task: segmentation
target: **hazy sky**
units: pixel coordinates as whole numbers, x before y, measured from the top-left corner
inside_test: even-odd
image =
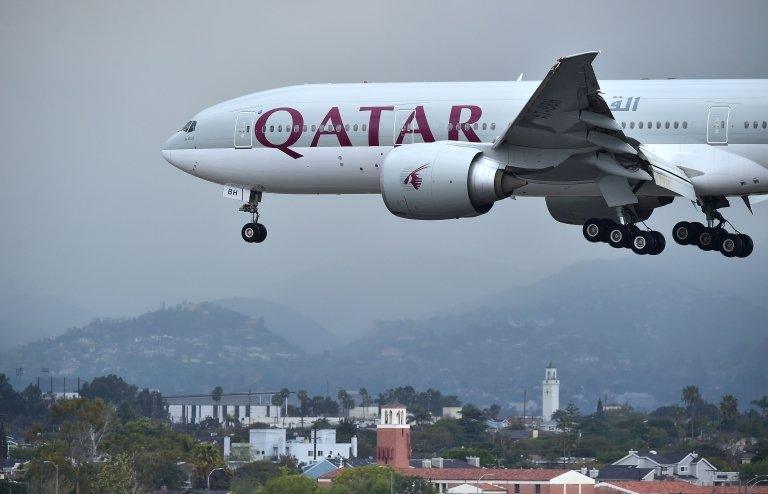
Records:
[[[238,232],[248,216],[237,212],[238,203],[223,198],[219,187],[180,172],[161,159],[160,148],[167,137],[203,107],[250,92],[296,83],[375,81],[476,80],[540,79],[559,56],[589,50],[602,50],[595,67],[599,79],[664,78],[768,78],[767,2],[690,1],[596,2],[468,2],[464,1],[304,2],[48,2],[0,1],[0,273],[0,294],[50,295],[103,315],[132,315],[165,301],[202,300],[235,295],[258,296],[291,303],[324,323],[350,333],[370,319],[422,313],[545,275],[580,260],[632,256],[629,252],[586,243],[577,227],[560,225],[549,217],[542,199],[504,200],[480,218],[443,222],[421,222],[398,219],[389,213],[378,196],[265,196],[262,212],[270,237],[263,245],[245,245]],[[650,224],[667,233],[680,218],[695,219],[690,204],[679,201],[655,214]],[[729,217],[759,240],[768,234],[764,216],[750,217],[737,206]],[[691,249],[689,255],[701,258],[701,268],[730,261]]]

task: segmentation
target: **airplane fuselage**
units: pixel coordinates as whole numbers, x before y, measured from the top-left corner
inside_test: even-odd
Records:
[[[236,185],[262,192],[313,194],[380,193],[380,168],[387,154],[397,146],[424,142],[449,141],[487,145],[499,137],[533,94],[538,82],[464,82],[460,83],[406,83],[302,85],[256,93],[213,106],[193,116],[193,131],[179,131],[166,142],[164,154],[174,165],[191,174],[216,183]],[[625,134],[686,171],[698,196],[731,196],[768,193],[768,80],[645,80],[641,81],[600,81],[602,94]],[[600,194],[589,170],[580,175],[578,171],[544,167],[540,170],[520,172],[527,185],[514,190],[514,196],[542,196],[557,195],[588,196]],[[517,157],[514,152],[496,153],[495,157],[514,169]]]

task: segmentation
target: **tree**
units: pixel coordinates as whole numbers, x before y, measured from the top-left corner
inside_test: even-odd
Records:
[[[223,395],[223,390],[221,386],[216,386],[211,392],[211,396],[212,400],[216,402],[218,404],[220,401]]]
[[[724,425],[732,425],[739,413],[738,410],[738,401],[736,397],[731,394],[727,394],[722,397],[719,407]]]
[[[317,486],[315,481],[302,475],[287,475],[271,479],[267,482],[263,490],[264,494],[282,494],[286,493],[297,494],[311,494],[317,492]]]
[[[603,404],[602,399],[598,399],[598,401],[596,411],[596,415],[599,419],[604,417],[604,408]]]
[[[756,406],[760,408],[764,417],[764,418],[768,419],[768,396],[763,396],[761,399],[752,401],[751,404]]]
[[[357,426],[354,421],[347,418],[342,418],[336,428],[336,432],[337,442],[341,443],[345,443],[350,442],[352,437],[355,436],[357,430]]]
[[[9,451],[7,438],[5,430],[5,426],[4,422],[0,422],[0,459],[6,459],[9,455]]]
[[[700,392],[698,387],[694,385],[689,385],[682,390],[682,400],[690,409],[696,405],[701,402],[701,397]]]
[[[123,403],[133,403],[138,390],[136,386],[128,384],[120,377],[110,373],[109,375],[95,378],[90,382],[83,383],[79,392],[81,397],[90,398],[100,398],[104,401],[116,405]]]
[[[368,391],[365,387],[361,387],[359,391],[360,401],[360,405],[364,407],[368,407],[372,405],[372,399]]]
[[[207,476],[214,469],[224,467],[220,452],[211,443],[196,443],[191,452],[191,461],[195,468],[196,486],[201,487],[206,486]],[[212,486],[214,484],[212,476]]]
[[[132,458],[124,453],[111,458],[106,462],[103,465],[97,476],[96,484],[100,493],[107,494],[132,494],[141,492],[133,465]]]
[[[349,396],[348,392],[344,389],[339,389],[337,393],[337,398],[339,403],[340,403],[345,415],[349,412],[345,405],[347,402],[349,398]]]
[[[392,492],[415,494],[431,494],[435,492],[434,487],[426,480],[416,477],[404,477],[396,472],[392,468],[372,465],[363,467],[343,469],[332,481],[331,494],[388,494]]]
[[[461,411],[461,417],[457,422],[463,434],[463,438],[470,446],[484,441],[486,433],[486,425],[482,410],[471,404],[466,404]]]
[[[299,413],[302,418],[308,415],[309,413],[310,399],[306,390],[300,390],[297,392],[297,396],[299,403]]]

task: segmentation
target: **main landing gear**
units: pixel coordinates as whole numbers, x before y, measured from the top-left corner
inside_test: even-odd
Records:
[[[258,205],[261,200],[261,192],[250,191],[249,202],[240,207],[239,211],[251,213],[252,217],[252,221],[244,225],[241,230],[241,235],[244,240],[249,243],[261,243],[267,238],[267,230],[265,226],[257,221],[259,218]]]
[[[727,206],[727,202],[710,199],[702,202],[702,208],[707,218],[707,226],[697,222],[689,222],[683,221],[676,224],[673,230],[673,238],[679,245],[694,245],[705,251],[718,251],[727,257],[738,257],[743,258],[747,257],[752,253],[754,245],[750,236],[737,231],[730,233],[725,228],[725,224],[732,226],[716,209]]]
[[[583,228],[584,237],[591,242],[605,242],[615,248],[628,248],[640,255],[659,255],[664,249],[666,244],[665,237],[659,231],[643,230],[634,224],[621,225],[609,219],[593,218],[584,223]]]
[[[697,222],[692,223],[683,221],[676,224],[673,230],[673,238],[679,245],[693,245],[704,251],[718,251],[727,257],[738,257],[743,258],[747,257],[752,253],[754,245],[750,236],[742,233],[730,233],[723,227],[723,223],[716,226],[706,226]]]

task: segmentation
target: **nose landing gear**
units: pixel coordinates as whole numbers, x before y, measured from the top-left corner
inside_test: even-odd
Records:
[[[241,235],[244,240],[249,243],[261,243],[267,238],[267,230],[265,226],[257,221],[259,218],[258,205],[261,200],[261,192],[250,191],[249,202],[241,206],[239,211],[251,213],[252,217],[252,221],[245,224],[241,230]]]

